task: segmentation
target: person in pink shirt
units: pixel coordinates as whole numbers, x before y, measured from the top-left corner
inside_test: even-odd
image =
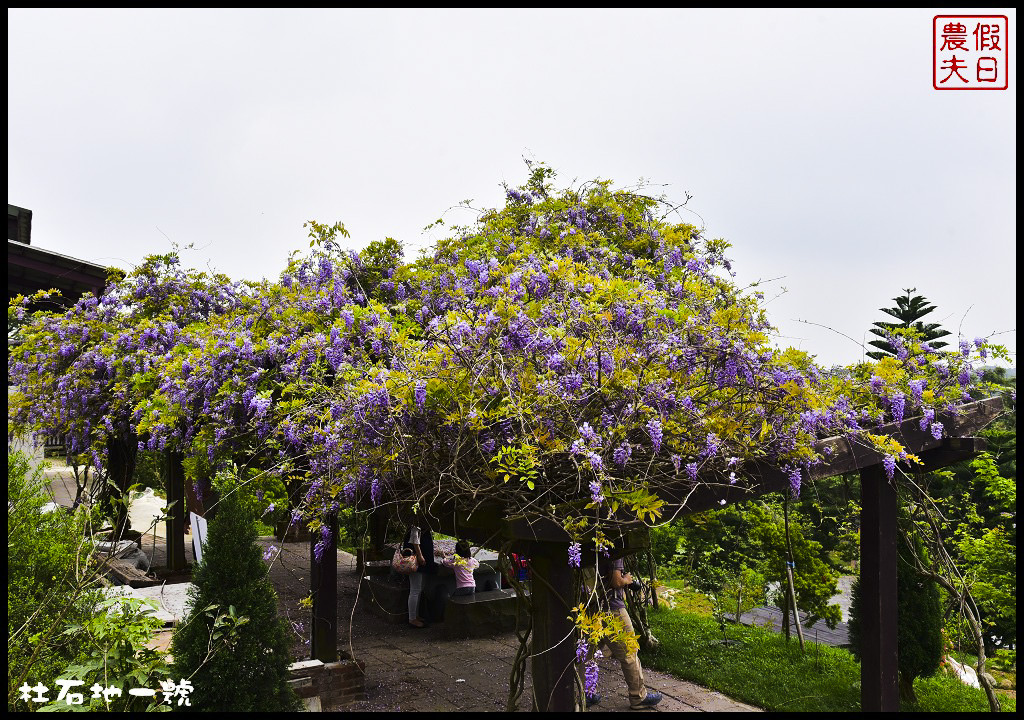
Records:
[[[479,561],[471,556],[471,550],[469,544],[465,541],[456,542],[454,555],[443,558],[443,565],[453,568],[456,579],[456,588],[452,596],[470,595],[475,593],[476,586],[473,573],[480,565]]]

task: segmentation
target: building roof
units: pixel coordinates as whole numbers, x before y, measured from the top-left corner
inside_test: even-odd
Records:
[[[31,246],[25,243],[8,239],[8,280],[9,298],[18,294],[29,295],[39,290],[58,289],[66,302],[73,303],[85,292],[100,294],[107,284],[107,268],[101,265]]]

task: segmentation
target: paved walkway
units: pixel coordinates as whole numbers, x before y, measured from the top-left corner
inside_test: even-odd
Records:
[[[836,629],[829,629],[824,621],[819,620],[809,628],[804,625],[803,632],[805,640],[833,646],[844,647],[849,647],[848,624],[843,622],[837,623]],[[776,632],[782,632],[783,618],[781,610],[777,607],[759,607],[741,615],[740,623],[746,625],[770,628]],[[801,611],[800,616],[803,625],[807,614]],[[796,634],[795,627],[791,632],[794,638]]]
[[[365,712],[492,712],[505,710],[509,677],[518,642],[513,633],[473,639],[445,639],[440,623],[418,631],[404,624],[391,624],[364,609],[365,598],[356,599],[359,587],[354,556],[339,551],[338,574],[340,651],[366,663],[366,700],[324,711]],[[298,601],[308,594],[309,543],[280,543],[265,537],[260,545],[282,548],[269,573],[278,593],[281,611],[295,627],[293,651],[296,658],[308,657],[307,635],[311,613],[301,608]],[[656,711],[759,711],[716,692],[657,671],[644,670],[648,688],[663,692],[664,699]],[[598,689],[602,696],[601,711],[629,711],[629,702],[621,671],[614,659],[606,658],[599,661],[601,669]],[[528,669],[519,710],[529,710],[532,685]],[[164,563],[165,549],[162,539],[156,539],[154,564]],[[148,553],[154,546],[152,535],[143,538]],[[191,547],[186,549],[187,560],[192,563]]]
[[[355,712],[372,711],[504,711],[506,703],[509,677],[518,643],[513,633],[481,638],[451,640],[444,638],[440,623],[419,631],[404,624],[389,624],[364,608],[365,598],[355,601],[358,587],[354,556],[339,552],[339,622],[342,626],[342,650],[350,641],[353,657],[366,661],[366,700],[336,709]],[[721,694],[649,669],[645,674],[649,688],[661,691],[665,700],[656,708],[660,711],[754,711],[758,709],[732,700]],[[629,711],[629,702],[621,671],[616,662],[609,658],[600,660],[599,692],[604,696],[600,709],[604,711]],[[281,563],[297,569],[308,564],[308,544],[288,543],[281,554]],[[520,709],[530,709],[531,680],[527,671]]]

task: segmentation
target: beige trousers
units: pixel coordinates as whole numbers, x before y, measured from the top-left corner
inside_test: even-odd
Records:
[[[622,643],[605,642],[602,646],[610,651],[612,657],[620,663],[627,686],[631,705],[636,705],[646,697],[648,692],[645,685],[642,668],[636,652],[629,653]],[[634,630],[627,610],[623,608],[618,610],[610,611],[620,617],[626,630],[632,633]],[[585,677],[582,665],[578,665],[577,670],[581,678]],[[592,660],[595,648],[591,648],[588,654],[587,661]]]

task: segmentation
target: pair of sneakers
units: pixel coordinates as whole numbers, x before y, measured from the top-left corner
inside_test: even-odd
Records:
[[[655,707],[662,699],[662,693],[655,691],[648,691],[646,697],[640,700],[636,701],[631,700],[630,710],[641,710]],[[585,697],[586,706],[591,707],[600,704],[601,700],[601,695],[596,693],[592,694],[587,693]]]

